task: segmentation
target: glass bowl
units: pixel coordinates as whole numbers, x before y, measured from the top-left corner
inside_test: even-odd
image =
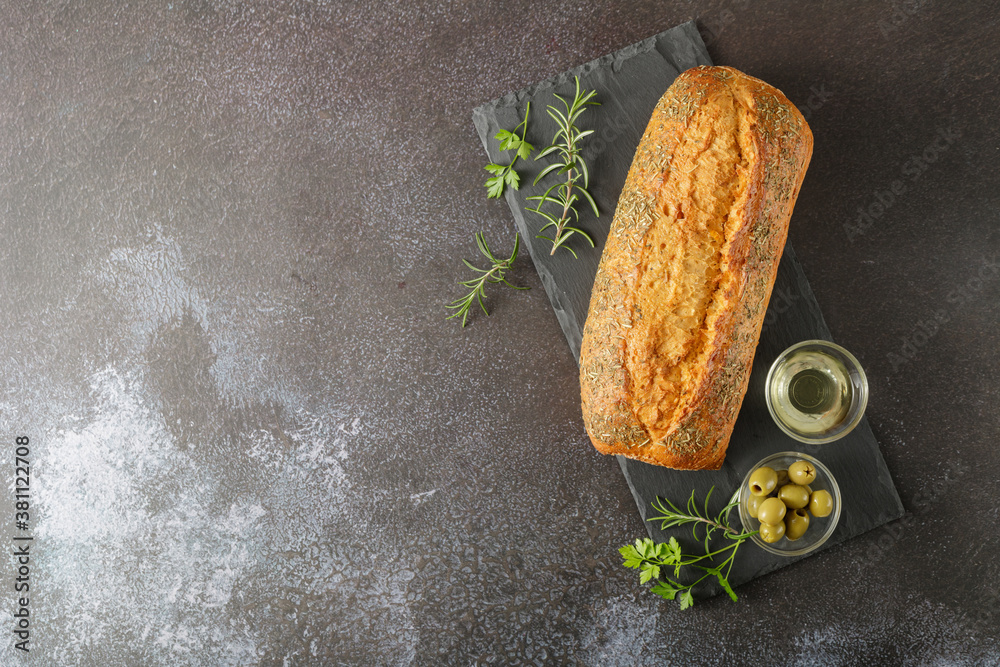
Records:
[[[756,464],[748,471],[737,493],[739,501],[739,516],[745,531],[757,530],[760,524],[758,520],[749,516],[745,501],[750,497],[749,480],[751,473],[764,465],[776,470],[787,470],[792,463],[801,460],[807,461],[816,468],[816,480],[808,486],[814,491],[827,490],[833,498],[833,510],[827,517],[819,518],[810,515],[810,525],[805,534],[797,540],[792,541],[785,537],[774,543],[766,543],[758,534],[751,537],[752,541],[765,551],[784,556],[797,556],[813,551],[826,542],[833,533],[839,521],[841,510],[841,496],[839,487],[830,470],[814,457],[799,452],[780,452],[767,457]]]
[[[864,414],[868,399],[868,382],[860,363],[850,352],[836,344],[821,340],[808,340],[793,345],[780,354],[771,366],[767,376],[765,391],[767,406],[772,418],[782,431],[796,440],[809,444],[823,444],[839,439],[855,428]]]

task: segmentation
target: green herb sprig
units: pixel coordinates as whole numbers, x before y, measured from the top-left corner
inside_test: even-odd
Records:
[[[592,134],[593,130],[581,131],[576,126],[576,121],[589,106],[598,105],[593,99],[596,94],[595,90],[581,91],[579,80],[577,76],[575,96],[571,102],[556,94],[565,109],[565,112],[552,105],[547,106],[547,112],[556,122],[559,128],[553,137],[552,144],[542,151],[535,159],[539,159],[558,152],[559,160],[543,169],[534,180],[535,185],[552,171],[565,176],[564,180],[549,187],[543,195],[526,198],[539,202],[533,210],[548,221],[538,232],[542,232],[551,227],[555,227],[552,238],[540,234],[535,237],[548,240],[554,243],[550,255],[554,255],[558,247],[564,247],[577,257],[576,252],[565,243],[575,234],[580,234],[594,247],[594,241],[586,232],[569,224],[572,220],[579,222],[579,213],[575,206],[582,197],[589,203],[595,215],[599,216],[597,205],[586,189],[589,184],[589,172],[579,146],[580,140]],[[541,209],[546,204],[554,204],[559,212],[558,217]]]
[[[526,141],[528,116],[530,112],[530,102],[528,102],[523,121],[512,131],[501,129],[494,137],[500,141],[500,151],[515,150],[516,154],[511,162],[506,165],[495,163],[488,164],[484,169],[495,175],[486,180],[485,184],[488,198],[501,198],[506,185],[510,185],[514,190],[518,190],[520,185],[520,177],[514,169],[514,165],[521,159],[527,160],[534,150],[534,146]],[[518,130],[522,131],[518,137]]]
[[[640,570],[640,583],[656,582],[649,591],[668,600],[677,599],[682,610],[695,604],[691,590],[706,578],[713,576],[734,602],[738,599],[728,580],[738,550],[741,544],[759,531],[741,532],[730,526],[728,517],[731,510],[739,504],[738,500],[731,502],[716,516],[709,515],[708,505],[714,486],[706,496],[703,507],[699,507],[693,490],[684,512],[668,500],[657,499],[651,505],[663,514],[648,519],[648,521],[661,521],[661,530],[691,523],[693,537],[704,545],[705,555],[685,554],[675,536],[665,543],[654,543],[651,538],[637,539],[634,545],[629,543],[618,550],[624,558],[624,567]],[[680,583],[679,578],[683,567],[690,567],[701,571],[705,574],[688,584]],[[731,544],[713,551],[710,546],[711,537],[718,532]],[[714,565],[714,558],[728,552],[728,556],[718,566]],[[698,528],[705,530],[703,538],[698,537]],[[673,577],[665,573],[672,569]]]
[[[481,275],[475,278],[458,283],[471,290],[467,295],[450,303],[445,307],[457,311],[445,319],[450,319],[461,316],[464,329],[469,312],[474,302],[478,302],[484,313],[489,315],[484,303],[486,284],[502,283],[516,290],[525,290],[530,288],[514,286],[505,279],[505,272],[509,270],[515,261],[519,251],[519,236],[515,236],[515,242],[511,257],[502,260],[495,257],[486,242],[482,232],[478,232],[475,236],[477,245],[480,251],[492,264],[489,269],[480,269],[463,258],[465,265]]]

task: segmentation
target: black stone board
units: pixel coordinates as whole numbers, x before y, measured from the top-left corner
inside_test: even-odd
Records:
[[[518,192],[507,188],[506,196],[518,230],[532,258],[574,355],[578,356],[593,280],[614,211],[636,148],[655,105],[677,75],[689,67],[711,62],[693,21],[475,109],[474,122],[491,161],[510,161],[500,153],[494,136],[499,129],[512,129],[520,123],[529,100],[532,104],[527,140],[539,148],[546,146],[556,128],[545,112],[546,105],[558,103],[553,94],[572,98],[575,75],[580,77],[582,87],[597,90],[601,106],[586,111],[578,125],[595,131],[585,152],[591,169],[590,191],[599,206],[600,217],[581,209],[580,226],[594,236],[595,250],[579,237],[571,241],[579,259],[562,250],[550,256],[551,242],[535,238],[543,219],[527,210],[533,204],[525,198],[541,193],[551,181],[530,185],[547,161],[519,163],[523,184]],[[717,471],[678,471],[617,457],[644,520],[655,512],[650,504],[658,495],[683,504],[693,489],[700,499],[714,486],[713,504],[717,512],[738,487],[748,469],[765,456],[784,450],[809,453],[826,464],[839,482],[843,498],[841,518],[835,533],[817,552],[902,516],[903,507],[866,418],[844,439],[825,445],[804,445],[781,432],[767,411],[763,387],[770,364],[784,348],[805,339],[832,340],[817,302],[789,243],[784,250],[747,391],[722,468]],[[775,556],[750,544],[741,549],[729,579],[735,586],[805,557]],[[674,535],[683,542],[692,542],[690,531],[676,529],[664,534],[654,522],[645,522],[650,536],[660,542]],[[708,597],[722,591],[716,583],[707,583],[695,590],[696,597]]]

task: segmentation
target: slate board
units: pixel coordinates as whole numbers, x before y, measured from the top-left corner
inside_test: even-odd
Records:
[[[473,120],[491,161],[510,162],[499,150],[494,136],[499,129],[514,129],[521,121],[528,101],[532,104],[527,140],[539,148],[546,147],[557,127],[544,111],[548,104],[558,104],[554,93],[572,100],[576,75],[585,89],[596,89],[601,106],[586,111],[577,125],[595,131],[584,150],[591,172],[590,189],[601,215],[581,207],[580,227],[591,234],[597,246],[592,250],[581,237],[570,241],[580,258],[562,250],[550,256],[551,242],[536,239],[543,218],[526,210],[534,204],[525,198],[542,193],[551,182],[551,175],[535,187],[530,184],[549,159],[518,163],[523,185],[518,192],[508,188],[505,197],[574,355],[578,358],[592,285],[614,211],[636,148],[657,101],[680,72],[693,66],[712,64],[693,20],[474,110]],[[836,532],[817,552],[902,516],[904,510],[866,418],[847,437],[828,445],[805,445],[786,436],[773,422],[766,407],[764,387],[768,367],[783,349],[804,339],[833,339],[790,243],[785,248],[754,362],[748,389],[729,446],[725,463],[719,471],[677,471],[617,457],[644,520],[654,512],[649,504],[659,495],[683,504],[693,488],[700,499],[714,486],[713,505],[717,512],[737,488],[748,469],[764,457],[781,450],[810,453],[828,466],[837,479],[843,494],[842,514]],[[775,556],[751,544],[741,550],[729,579],[735,586],[806,557]],[[652,539],[663,542],[672,535],[691,542],[690,530],[660,531],[657,523],[645,523]],[[696,597],[707,597],[722,592],[716,583],[706,582],[695,591]]]

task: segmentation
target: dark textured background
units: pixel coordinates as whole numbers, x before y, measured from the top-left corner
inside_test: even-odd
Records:
[[[29,433],[34,457],[33,653],[27,659],[0,643],[2,664],[166,665],[529,662],[731,664],[768,650],[775,665],[1000,663],[997,412],[1000,180],[998,12],[987,3],[575,2],[409,4],[176,2],[4,2],[0,8],[0,377],[0,438]],[[789,234],[835,338],[860,357],[872,382],[869,416],[909,516],[740,588],[739,604],[718,597],[684,613],[651,597],[618,564],[617,546],[644,531],[617,463],[590,450],[578,412],[575,363],[526,255],[511,276],[531,292],[491,291],[492,318],[477,316],[466,330],[443,319],[481,228],[500,253],[514,242],[509,210],[483,196],[482,147],[469,118],[472,107],[690,19],[699,18],[713,60],[762,78],[808,109],[816,145]],[[843,226],[899,180],[907,186],[863,234],[850,239]],[[927,149],[934,160],[914,181],[908,171]],[[928,149],[944,129],[961,135],[943,150]],[[11,618],[11,592],[0,595],[0,615]],[[14,576],[5,558],[0,583]]]

